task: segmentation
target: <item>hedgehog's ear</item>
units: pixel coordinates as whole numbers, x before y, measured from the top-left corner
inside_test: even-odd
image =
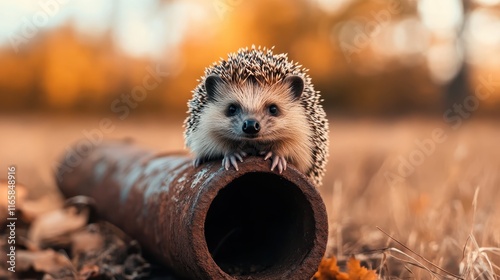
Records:
[[[222,85],[223,81],[218,75],[212,74],[205,78],[205,87],[209,101],[213,101],[216,99],[217,91],[217,87],[221,87],[219,86]]]
[[[294,99],[299,99],[303,92],[304,88],[304,82],[303,78],[297,75],[290,75],[285,78],[284,81],[286,83],[290,86],[290,89]]]

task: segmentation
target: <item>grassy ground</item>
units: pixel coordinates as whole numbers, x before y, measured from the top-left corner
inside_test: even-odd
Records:
[[[500,150],[498,145],[500,137],[499,123],[488,121],[470,121],[453,130],[440,120],[424,120],[416,118],[387,122],[364,120],[331,120],[331,154],[326,177],[321,191],[329,212],[331,238],[327,252],[342,261],[354,254],[383,275],[404,278],[426,279],[459,276],[466,279],[499,279],[500,268]],[[0,144],[0,171],[14,163],[17,167],[18,181],[24,183],[31,191],[29,195],[33,197],[57,192],[52,175],[58,157],[73,143],[89,134],[98,139],[100,133],[106,138],[134,138],[141,145],[160,150],[183,150],[181,120],[170,122],[155,118],[144,118],[124,121],[111,120],[115,129],[111,132],[98,132],[100,119],[51,118],[35,116],[0,117],[0,129],[3,133]],[[7,174],[5,170],[0,179],[4,179]]]
[[[351,254],[361,253],[358,258],[388,258],[387,266],[381,268],[384,272],[400,278],[414,277],[419,280],[440,275],[459,275],[467,279],[494,279],[493,273],[500,274],[498,267],[500,263],[499,253],[500,241],[500,151],[497,146],[500,135],[498,124],[479,122],[465,124],[454,130],[439,121],[423,121],[406,119],[395,123],[345,122],[333,123],[331,158],[326,183],[322,190],[330,213],[331,237],[330,251],[340,259]],[[432,140],[433,133],[436,129],[443,132],[438,143]],[[369,250],[379,249],[391,246],[380,254],[368,254]],[[397,243],[403,243],[409,250]],[[448,272],[440,271],[441,267]]]

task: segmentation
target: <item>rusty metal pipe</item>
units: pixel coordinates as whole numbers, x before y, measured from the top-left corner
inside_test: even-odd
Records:
[[[153,152],[125,142],[107,142],[94,147],[84,155],[71,152],[65,155],[59,166],[57,174],[59,188],[66,197],[85,195],[94,198],[98,215],[114,224],[139,242],[146,252],[181,276],[191,279],[310,279],[316,270],[325,250],[328,232],[327,218],[324,204],[317,190],[301,173],[291,166],[282,174],[270,171],[270,162],[260,157],[251,157],[239,164],[239,171],[222,169],[220,161],[209,162],[198,168],[192,167],[192,160],[185,155],[157,155]]]

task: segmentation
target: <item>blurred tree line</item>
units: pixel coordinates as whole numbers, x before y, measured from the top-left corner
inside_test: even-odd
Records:
[[[208,3],[195,2],[208,12],[203,17],[187,21],[182,39],[175,47],[166,49],[160,57],[134,56],[120,49],[113,35],[113,25],[99,37],[86,36],[75,29],[71,22],[41,31],[16,53],[7,43],[0,50],[0,111],[5,112],[86,112],[99,113],[113,111],[112,104],[131,95],[136,87],[143,85],[146,76],[156,68],[167,74],[155,87],[149,87],[136,106],[137,113],[156,112],[182,116],[186,110],[186,104],[205,67],[241,47],[256,45],[275,47],[275,52],[288,52],[289,58],[307,67],[317,89],[322,92],[327,110],[341,114],[360,115],[392,115],[410,113],[442,114],[445,109],[473,94],[482,81],[492,76],[498,78],[500,57],[500,41],[484,46],[473,40],[475,29],[468,28],[467,22],[478,9],[486,10],[498,17],[498,5],[485,7],[468,1],[447,1],[461,6],[458,23],[435,29],[426,25],[425,1],[362,1],[358,0],[344,1],[340,7],[330,10],[327,1],[298,1],[293,4],[284,0],[260,1],[236,0],[218,0]],[[495,113],[500,107],[500,85],[488,87],[492,92],[486,100],[482,100],[478,110],[484,113]],[[166,7],[177,1],[165,1],[160,4]],[[481,45],[479,55],[476,48],[467,47]],[[482,52],[489,54],[486,58],[480,56]],[[164,36],[160,31],[156,36]]]

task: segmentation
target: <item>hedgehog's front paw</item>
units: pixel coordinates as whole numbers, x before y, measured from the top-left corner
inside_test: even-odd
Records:
[[[287,164],[285,157],[274,154],[274,156],[272,151],[270,151],[265,155],[264,160],[269,160],[267,159],[272,158],[271,172],[273,169],[277,167],[280,174],[285,170],[286,170]]]
[[[245,152],[239,151],[241,152],[236,152],[227,154],[225,155],[222,161],[222,166],[227,170],[229,169],[231,165],[238,171],[239,171],[237,161],[238,160],[241,162],[243,162],[243,156],[244,158],[247,154]]]

